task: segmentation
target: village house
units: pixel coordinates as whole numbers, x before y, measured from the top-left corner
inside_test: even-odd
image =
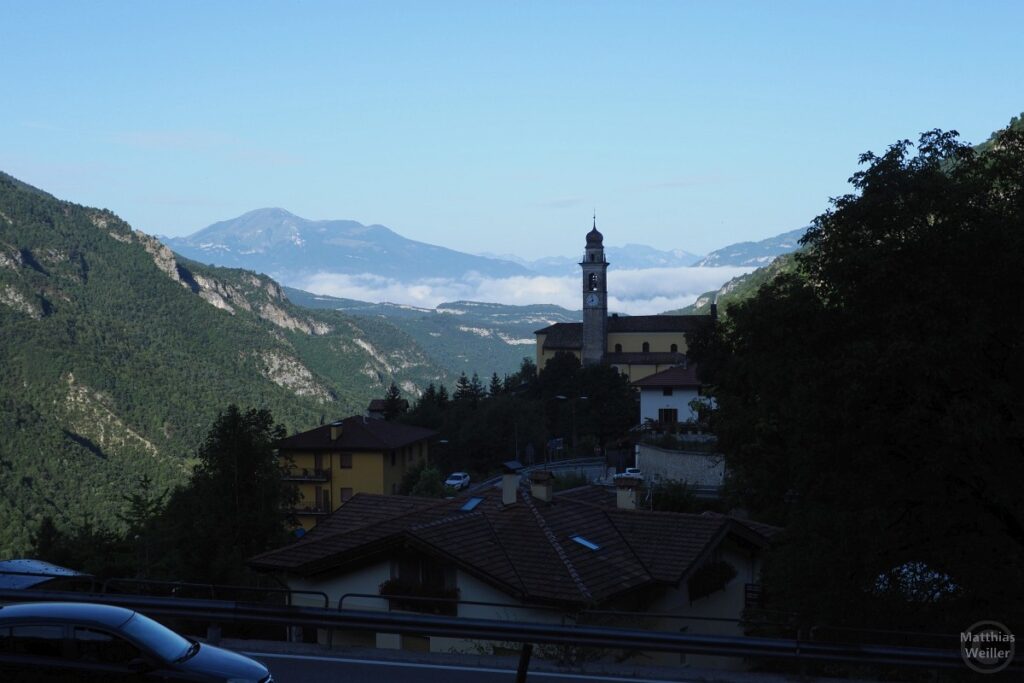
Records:
[[[428,460],[429,440],[436,434],[432,430],[363,416],[354,416],[290,436],[277,442],[278,457],[286,473],[284,478],[298,487],[300,498],[293,511],[302,529],[307,531],[342,504],[358,493],[387,495],[396,493],[404,475],[410,469]]]
[[[345,594],[344,608],[377,610],[404,609],[479,618],[561,623],[579,618],[582,610],[625,610],[653,615],[644,627],[691,632],[741,634],[740,620],[751,596],[757,596],[762,553],[775,529],[719,515],[684,514],[637,509],[637,479],[622,479],[616,492],[592,485],[555,494],[550,472],[533,472],[529,488],[520,485],[518,473],[505,473],[501,487],[467,497],[444,500],[357,494],[299,541],[250,559],[250,567],[275,574],[292,589],[325,592],[333,605]],[[334,644],[446,651],[480,651],[481,643],[461,639],[336,632],[330,635]],[[393,596],[419,596],[418,601]],[[666,655],[660,661],[680,661]],[[637,624],[623,617],[625,626]]]

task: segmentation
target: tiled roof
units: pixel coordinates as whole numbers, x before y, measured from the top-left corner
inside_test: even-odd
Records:
[[[648,316],[609,316],[608,321],[608,333],[651,332],[689,332],[697,330],[710,323],[712,317],[705,315],[652,315]],[[543,348],[551,350],[569,350],[580,349],[582,345],[582,323],[557,323],[536,331],[534,333],[546,335]]]
[[[695,364],[690,364],[676,366],[633,382],[633,386],[644,388],[649,387],[653,388],[664,387],[700,387],[701,383],[698,378]]]
[[[359,450],[384,451],[402,447],[430,438],[437,433],[431,430],[395,422],[357,416],[341,420],[341,435],[335,440],[331,440],[332,425],[325,425],[290,436],[277,442],[276,447],[283,450],[328,450],[332,451]]]
[[[707,315],[648,315],[646,316],[609,316],[608,321],[608,332],[688,332],[697,330],[710,323],[711,317]]]
[[[535,334],[542,334],[546,335],[544,342],[544,348],[553,350],[566,349],[564,350],[579,349],[582,347],[582,323],[557,323],[535,332]]]
[[[408,546],[442,557],[516,598],[529,602],[582,605],[600,604],[619,594],[650,584],[676,584],[681,580],[730,532],[762,543],[766,541],[728,517],[615,509],[614,495],[599,487],[583,487],[557,494],[551,504],[532,499],[523,487],[515,504],[503,506],[499,489],[476,495],[483,499],[471,512],[460,511],[466,499],[440,500],[358,493],[299,541],[249,560],[254,568],[306,575],[345,571],[387,557],[400,547]],[[599,547],[596,551],[572,539],[578,535]]]

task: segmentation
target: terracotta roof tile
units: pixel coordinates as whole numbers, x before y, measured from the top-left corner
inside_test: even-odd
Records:
[[[249,560],[254,568],[306,575],[345,570],[384,556],[405,544],[452,561],[482,579],[527,602],[591,605],[601,603],[620,593],[651,583],[677,584],[727,532],[745,529],[728,517],[615,509],[615,496],[600,487],[583,487],[558,494],[550,504],[531,499],[523,486],[516,504],[503,505],[497,488],[476,496],[483,499],[470,513],[461,510],[467,498],[439,500],[360,494],[349,500],[301,540]],[[572,539],[577,535],[598,546],[596,551]]]
[[[697,366],[693,363],[683,364],[648,376],[634,382],[632,386],[643,387],[700,387],[701,383],[697,376]]]
[[[282,450],[328,450],[332,451],[363,450],[383,451],[398,448],[431,438],[436,432],[426,429],[396,422],[358,416],[353,416],[340,421],[341,433],[335,441],[331,439],[332,427],[336,425],[323,425],[313,429],[290,436],[277,442],[276,447]]]

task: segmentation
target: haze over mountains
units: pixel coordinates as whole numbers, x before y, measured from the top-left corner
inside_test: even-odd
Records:
[[[385,301],[429,309],[447,301],[462,300],[502,303],[512,305],[555,304],[574,311],[579,305],[577,256],[555,256],[529,260],[515,256],[475,255],[406,238],[387,227],[346,220],[310,221],[280,209],[257,209],[234,219],[216,223],[187,237],[164,239],[178,253],[202,262],[249,269],[268,274],[291,287],[324,295],[370,302]],[[611,308],[627,314],[656,313],[690,304],[698,295],[767,262],[779,254],[795,248],[799,230],[758,242],[727,246],[704,257],[681,249],[661,249],[640,244],[610,245],[615,228],[607,228],[606,249],[616,283],[611,287]],[[580,230],[581,247],[586,228]]]

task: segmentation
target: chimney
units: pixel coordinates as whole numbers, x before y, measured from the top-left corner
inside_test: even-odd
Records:
[[[502,488],[502,503],[505,505],[513,505],[517,500],[517,491],[520,479],[519,471],[522,469],[522,465],[517,461],[514,460],[503,463]]]
[[[517,490],[520,478],[518,474],[507,472],[502,475],[502,503],[505,505],[511,505],[515,503],[517,499]]]
[[[336,441],[342,435],[343,429],[343,422],[339,420],[331,423],[330,428],[330,437],[331,441]]]
[[[554,475],[549,471],[542,470],[529,473],[529,477],[531,484],[531,495],[535,498],[541,501],[550,503],[553,495],[553,487]]]
[[[640,480],[632,477],[620,477],[615,480],[616,490],[616,500],[618,509],[636,510],[637,506],[636,488],[640,485]]]

